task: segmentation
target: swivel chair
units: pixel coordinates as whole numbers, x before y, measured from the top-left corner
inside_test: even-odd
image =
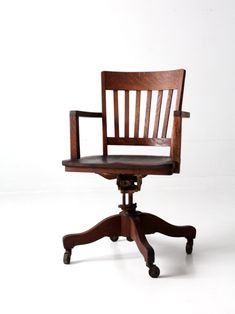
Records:
[[[160,270],[154,263],[154,251],[148,242],[145,235],[157,232],[173,237],[186,237],[186,253],[191,255],[193,248],[193,241],[196,236],[196,229],[192,226],[175,226],[150,213],[144,213],[136,209],[137,205],[133,201],[133,194],[140,190],[143,178],[149,175],[170,175],[180,172],[181,140],[182,119],[191,117],[189,113],[182,110],[182,103],[186,70],[180,69],[179,70],[152,72],[111,72],[105,71],[101,73],[102,97],[102,112],[70,111],[70,132],[71,158],[62,162],[66,171],[79,172],[92,172],[100,175],[107,179],[116,179],[118,188],[122,194],[122,204],[118,206],[122,211],[103,220],[92,228],[84,232],[64,236],[63,243],[65,249],[64,258],[64,263],[69,265],[73,248],[78,245],[88,244],[106,236],[116,242],[121,235],[129,241],[134,241],[144,258],[146,265],[149,269],[149,275],[154,278],[159,276]],[[102,118],[103,142],[103,155],[80,157],[79,122],[82,117],[89,118]],[[110,155],[107,148],[111,145],[126,145],[170,147],[169,155]],[[107,93],[112,94],[112,104],[107,102]],[[121,100],[124,104],[123,117],[121,124]],[[113,129],[113,134],[109,134],[108,123]],[[134,104],[130,102],[132,96],[134,96]],[[169,131],[170,122],[173,123]],[[151,101],[155,98],[155,102]]]

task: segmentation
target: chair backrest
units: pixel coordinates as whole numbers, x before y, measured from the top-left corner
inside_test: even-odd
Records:
[[[102,72],[102,106],[103,128],[103,154],[107,156],[107,145],[126,145],[167,146],[171,145],[171,132],[169,137],[169,132],[168,128],[169,122],[169,118],[174,114],[170,114],[175,110],[181,110],[185,76],[185,70],[179,69],[180,70],[152,72],[110,72],[106,71]],[[107,122],[108,118],[112,122],[114,131],[112,136],[109,136],[107,128]],[[120,121],[120,107],[121,99],[124,103],[122,122],[122,127]],[[112,104],[108,103],[107,98],[107,93],[112,93],[111,100]],[[108,106],[112,106],[112,117],[108,116],[109,110]],[[140,121],[142,118],[142,132],[140,129]],[[150,131],[150,121],[152,122]],[[143,104],[143,97],[145,100]],[[132,104],[130,100],[133,100]],[[132,111],[132,117],[130,114]]]

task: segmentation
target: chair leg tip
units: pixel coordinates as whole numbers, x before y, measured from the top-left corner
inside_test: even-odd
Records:
[[[186,252],[189,256],[192,252],[193,250],[193,240],[188,240],[186,244],[186,247],[185,250],[186,248]]]
[[[149,276],[153,278],[158,278],[160,274],[160,270],[156,265],[152,264],[148,266],[149,268]]]
[[[64,254],[63,260],[64,264],[70,264],[71,256],[71,252],[66,251]]]
[[[110,236],[110,240],[114,242],[118,241],[119,237],[117,236]]]

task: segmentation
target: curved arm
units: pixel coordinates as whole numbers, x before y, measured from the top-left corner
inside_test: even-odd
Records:
[[[77,115],[77,117],[102,117],[102,113],[98,112],[94,112],[80,111],[70,111],[70,116],[73,115]]]
[[[71,160],[75,160],[80,158],[80,148],[79,129],[79,117],[95,117],[100,118],[102,117],[102,113],[96,112],[75,111],[74,111],[70,111],[70,142],[71,156]]]

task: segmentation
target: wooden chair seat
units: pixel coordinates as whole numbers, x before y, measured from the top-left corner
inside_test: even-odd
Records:
[[[114,174],[118,173],[127,174],[142,174],[140,175],[154,174],[171,175],[174,171],[174,161],[170,157],[164,156],[157,156],[135,155],[110,155],[106,156],[100,155],[98,156],[89,156],[80,158],[76,160],[65,160],[61,163],[66,167],[66,171],[85,172],[105,173]]]

